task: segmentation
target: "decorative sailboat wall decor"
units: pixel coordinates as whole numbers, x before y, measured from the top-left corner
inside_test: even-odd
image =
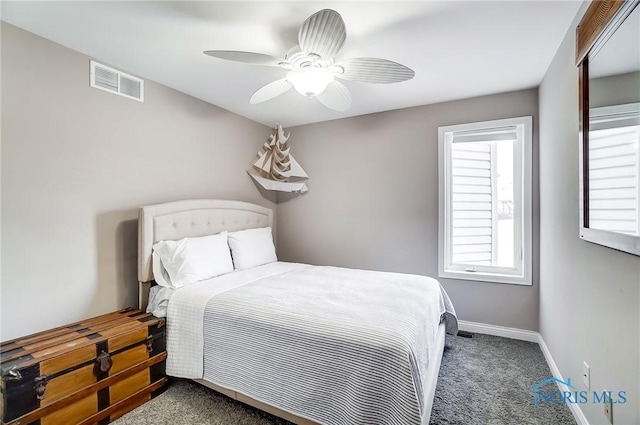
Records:
[[[309,179],[306,173],[290,153],[290,145],[287,143],[290,133],[286,137],[281,125],[278,123],[276,128],[269,138],[258,153],[258,159],[253,163],[251,168],[247,171],[252,178],[266,190],[303,193],[309,190],[303,180]]]

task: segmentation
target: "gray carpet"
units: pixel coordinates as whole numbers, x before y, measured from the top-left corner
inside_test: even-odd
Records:
[[[530,390],[531,386],[552,376],[539,345],[534,343],[478,334],[474,334],[472,339],[447,336],[444,355],[436,389],[430,425],[461,424],[508,425],[540,424],[559,425],[576,423],[568,407],[564,405],[542,404],[534,407],[534,396]]]
[[[534,407],[531,386],[550,377],[551,373],[538,344],[478,334],[474,334],[473,338],[447,336],[445,349],[433,406],[431,425],[457,424],[461,425],[570,424],[576,424],[567,406],[544,404]],[[193,382],[184,380],[173,380],[166,392],[114,422],[117,425],[290,425],[287,421],[282,420],[226,397]]]

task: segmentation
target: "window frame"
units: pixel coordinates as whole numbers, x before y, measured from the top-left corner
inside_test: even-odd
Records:
[[[444,278],[524,285],[532,285],[532,120],[531,116],[519,117],[438,127],[439,194],[439,244],[438,276]],[[520,142],[514,142],[514,260],[521,256],[521,261],[514,261],[515,267],[484,266],[460,263],[452,263],[452,229],[451,225],[452,215],[452,182],[451,171],[452,167],[451,154],[454,134],[468,132],[489,132],[506,127],[515,127]],[[515,199],[520,199],[520,206],[516,207]],[[521,180],[521,184],[516,184],[516,179]]]

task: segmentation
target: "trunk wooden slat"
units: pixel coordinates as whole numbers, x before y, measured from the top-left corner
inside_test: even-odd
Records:
[[[43,425],[93,423],[106,424],[143,403],[162,391],[167,381],[165,374],[166,349],[164,320],[138,310],[129,308],[61,327],[5,342],[0,344],[0,423],[8,425]]]

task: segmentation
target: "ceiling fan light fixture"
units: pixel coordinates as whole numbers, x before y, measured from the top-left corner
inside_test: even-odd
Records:
[[[307,67],[290,71],[286,76],[286,80],[291,83],[296,91],[302,95],[308,97],[313,97],[321,94],[334,79],[333,74],[326,68]]]

